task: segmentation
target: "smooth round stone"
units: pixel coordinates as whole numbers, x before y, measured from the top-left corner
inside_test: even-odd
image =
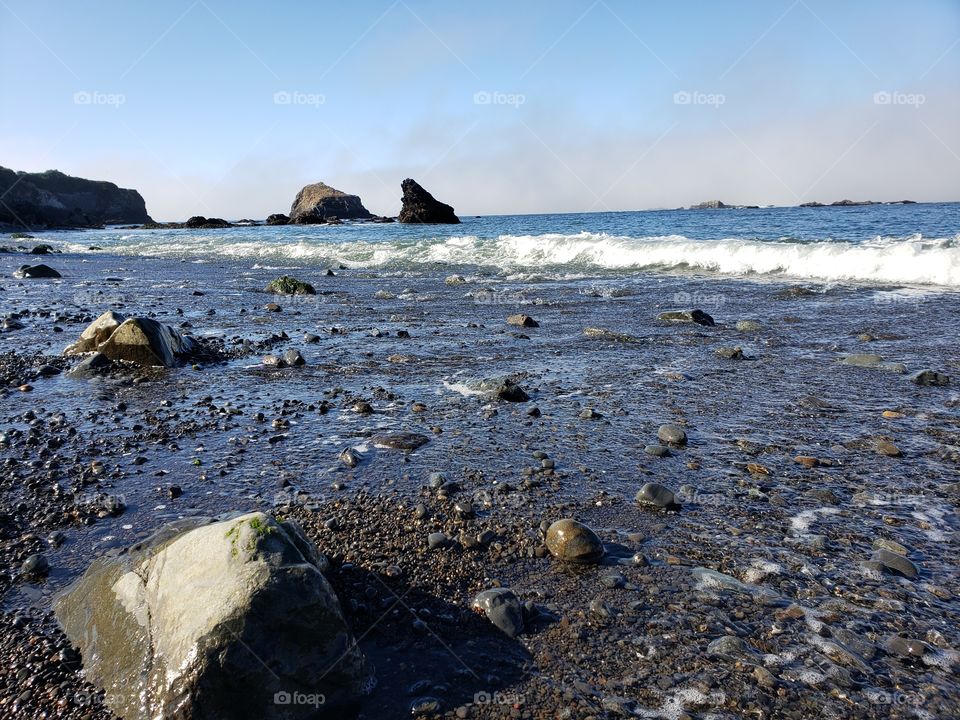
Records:
[[[906,547],[894,541],[887,538],[876,538],[872,544],[872,549],[877,550],[883,549],[903,556],[907,556],[909,551]]]
[[[546,544],[548,549],[553,556],[564,561],[574,563],[596,563],[604,556],[604,548],[601,540],[589,527],[572,519],[566,518],[557,521],[550,525],[546,534]]]
[[[435,532],[429,534],[427,539],[428,543],[428,548],[432,550],[447,547],[451,542],[450,538],[443,532]]]
[[[624,576],[617,574],[613,574],[611,575],[606,575],[601,578],[601,584],[606,588],[611,589],[615,589],[624,587],[626,583]]]
[[[636,501],[642,505],[651,506],[663,509],[672,509],[679,508],[680,504],[677,499],[674,493],[663,485],[656,483],[646,483],[637,493],[635,497]]]
[[[761,325],[758,321],[752,320],[739,320],[736,324],[736,330],[743,332],[751,332],[761,330]]]
[[[900,657],[907,658],[917,658],[921,657],[927,653],[929,648],[926,643],[917,639],[905,638],[898,636],[891,636],[884,641],[883,646],[884,650],[889,654]]]
[[[377,435],[372,438],[372,443],[375,447],[385,449],[414,450],[429,442],[429,438],[421,434],[406,432],[396,432]]]
[[[670,455],[669,449],[666,446],[658,444],[651,444],[644,447],[644,452],[649,455],[656,457],[666,457]]]
[[[887,571],[909,578],[916,578],[919,574],[919,570],[915,564],[905,557],[885,549],[878,549],[870,560],[880,563]]]
[[[33,554],[26,558],[22,565],[22,571],[25,576],[30,577],[37,578],[46,576],[49,572],[49,564],[47,560],[43,555],[37,554]]]
[[[716,639],[709,643],[707,650],[708,655],[740,657],[751,654],[752,651],[746,645],[743,640],[735,636],[727,635]]]
[[[524,626],[522,609],[518,600],[512,591],[507,588],[494,588],[483,591],[477,595],[472,604],[473,609],[481,612],[499,629],[512,638],[522,633]]]
[[[673,445],[682,445],[687,443],[687,437],[685,431],[675,424],[663,424],[658,428],[657,435],[658,439],[662,442]]]
[[[436,472],[429,475],[428,482],[429,486],[434,489],[438,489],[445,484],[446,480],[445,476],[442,473]]]

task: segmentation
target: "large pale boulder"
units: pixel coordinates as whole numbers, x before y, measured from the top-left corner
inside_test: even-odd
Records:
[[[257,511],[225,521],[194,520],[177,522],[143,543],[96,560],[84,575],[55,602],[55,613],[71,641],[81,649],[86,677],[105,689],[106,703],[123,719],[190,718],[194,720],[289,720],[299,718],[347,718],[355,714],[356,702],[369,677],[365,661],[354,642],[335,593],[317,566],[323,560],[294,522],[280,522]]]
[[[127,318],[123,315],[112,310],[103,313],[82,332],[78,340],[64,350],[64,355],[73,355],[96,351],[100,344],[106,341],[110,336]]]
[[[132,362],[144,366],[174,367],[180,358],[189,355],[196,350],[196,341],[153,319],[140,317],[128,318],[111,310],[102,315],[83,331],[78,341],[65,349],[63,354],[74,355],[89,352],[99,352],[111,360]]]
[[[327,222],[332,219],[368,219],[374,216],[364,207],[359,197],[345,193],[321,182],[305,186],[297,195],[291,208],[289,222],[293,224],[311,224]]]

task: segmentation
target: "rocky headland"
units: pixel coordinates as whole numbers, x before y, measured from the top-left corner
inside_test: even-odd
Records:
[[[49,228],[96,228],[111,224],[142,223],[153,222],[147,212],[143,197],[136,190],[120,188],[111,182],[89,180],[70,176],[55,170],[38,173],[20,172],[0,167],[0,226],[30,230]]]

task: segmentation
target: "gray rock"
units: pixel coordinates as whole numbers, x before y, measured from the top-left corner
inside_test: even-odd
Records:
[[[338,457],[341,462],[348,467],[353,468],[357,467],[362,460],[362,456],[354,449],[349,447],[342,450]]]
[[[716,355],[724,359],[741,360],[745,358],[744,352],[740,346],[736,346],[734,347],[722,347],[715,350]]]
[[[427,540],[429,549],[431,550],[443,548],[450,546],[452,542],[451,538],[443,532],[433,532],[428,535]]]
[[[506,377],[497,377],[493,378],[486,378],[481,380],[468,383],[469,387],[490,397],[509,402],[526,402],[530,399],[528,394],[511,378]]]
[[[603,556],[605,551],[601,540],[588,526],[568,518],[559,520],[550,525],[546,533],[546,544],[548,549],[553,556],[566,562],[586,564],[598,562]]]
[[[391,432],[389,433],[382,433],[372,437],[371,441],[374,447],[385,449],[394,449],[410,451],[415,450],[430,441],[429,438],[420,434],[408,432]]]
[[[644,452],[647,454],[656,457],[666,457],[670,455],[669,449],[665,446],[660,444],[645,445]]]
[[[535,319],[528,315],[522,314],[517,314],[507,317],[506,324],[522,327],[532,328],[539,327],[539,323]]]
[[[55,279],[63,277],[59,272],[44,264],[39,264],[34,266],[22,265],[18,270],[13,273],[14,277],[20,279]]]
[[[34,554],[27,557],[22,564],[21,571],[25,576],[32,579],[39,579],[48,575],[50,567],[47,558],[40,554]]]
[[[83,359],[67,373],[69,377],[85,378],[105,373],[115,367],[114,362],[102,353],[97,352]]]
[[[660,441],[669,445],[685,445],[687,441],[687,437],[685,431],[675,424],[663,424],[658,428],[657,435]]]
[[[103,314],[83,332],[77,342],[65,349],[65,355],[96,351],[115,361],[124,361],[143,366],[173,367],[181,360],[191,355],[196,349],[196,343],[192,338],[182,335],[177,331],[150,318],[138,317],[125,319],[122,315],[109,312]]]
[[[86,678],[105,689],[108,707],[122,718],[189,717],[199,720],[230,718],[259,718],[277,720],[315,716],[316,706],[279,703],[274,699],[296,693],[325,695],[324,713],[347,715],[369,677],[364,658],[354,644],[338,600],[314,560],[319,554],[294,523],[281,523],[262,513],[253,513],[206,525],[201,519],[177,522],[143,543],[96,560],[80,580],[55,602],[56,615],[70,640],[81,648]]]
[[[852,354],[844,357],[841,362],[844,364],[860,367],[869,367],[871,368],[880,366],[883,361],[881,356],[874,354]]]
[[[523,632],[524,626],[522,609],[518,600],[512,591],[507,588],[494,588],[483,591],[477,595],[473,602],[472,607],[476,610],[483,612],[493,624],[511,638],[516,637]]]
[[[878,563],[888,572],[912,579],[916,578],[919,574],[919,570],[915,564],[905,557],[899,554],[881,548],[875,552],[871,558],[872,562]]]
[[[338,219],[368,219],[373,216],[363,205],[359,197],[345,193],[321,182],[305,186],[299,191],[292,205],[289,220],[291,224],[316,224]]]
[[[889,636],[883,643],[884,650],[889,654],[900,658],[909,659],[913,659],[920,658],[929,653],[930,649],[926,643],[920,640],[911,638],[905,638],[898,636]]]
[[[655,483],[646,483],[636,494],[635,499],[639,504],[669,510],[680,509],[680,504],[673,492],[661,484]]]
[[[660,313],[657,318],[659,321],[679,323],[692,323],[700,325],[713,327],[716,324],[713,318],[702,310],[696,309],[695,310],[679,311],[671,311]]]
[[[708,644],[707,651],[708,655],[723,657],[742,658],[756,655],[755,651],[748,647],[742,639],[735,636],[728,635],[717,638]]]
[[[753,320],[741,320],[736,323],[736,330],[743,332],[754,332],[759,331],[762,327],[760,322]]]
[[[284,352],[283,359],[287,366],[294,367],[299,367],[304,365],[307,363],[299,351],[294,349],[291,349]]]
[[[930,370],[923,370],[912,377],[911,380],[916,384],[923,386],[947,386],[950,382],[949,376]]]

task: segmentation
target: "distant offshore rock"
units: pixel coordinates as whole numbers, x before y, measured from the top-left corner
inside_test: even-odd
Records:
[[[729,205],[719,200],[708,200],[689,207],[690,210],[721,209],[758,209],[759,206],[755,205]]]
[[[427,224],[460,224],[459,219],[451,206],[437,200],[413,179],[407,178],[401,183],[402,193],[402,208],[398,218],[399,222],[414,224],[418,223]]]
[[[17,172],[0,166],[0,197],[4,198],[0,206],[0,225],[31,228],[58,228],[67,227],[94,228],[109,224],[140,223],[151,222],[143,198],[136,190],[120,188],[111,182],[90,180],[70,176],[55,170],[38,173]]]
[[[370,219],[374,216],[364,207],[359,196],[348,194],[320,182],[303,187],[295,198],[290,212],[289,224],[317,224],[346,219]]]

